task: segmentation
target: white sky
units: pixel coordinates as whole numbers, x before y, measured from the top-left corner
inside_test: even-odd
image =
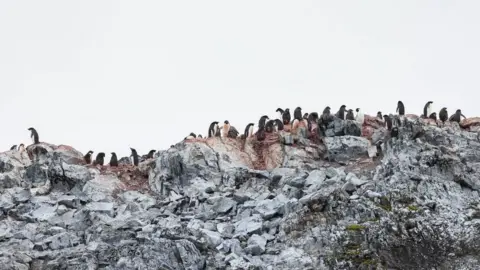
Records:
[[[407,113],[420,114],[426,101],[433,100],[436,112],[445,105],[451,114],[459,107],[467,117],[478,115],[480,49],[480,1],[353,1],[266,1],[185,1],[85,1],[4,1],[0,1],[0,114],[2,123],[0,149],[7,150],[14,144],[30,143],[28,127],[33,126],[38,130],[42,142],[71,145],[84,153],[89,150],[108,153],[115,151],[120,157],[130,154],[129,147],[134,147],[142,155],[152,149],[163,149],[181,140],[191,132],[206,134],[210,122],[227,120],[242,133],[248,122],[256,123],[262,114],[274,116],[276,107],[302,107],[304,112],[321,111],[328,105],[335,111],[344,103],[349,108],[361,107],[367,113],[394,112],[399,99],[404,101]]]

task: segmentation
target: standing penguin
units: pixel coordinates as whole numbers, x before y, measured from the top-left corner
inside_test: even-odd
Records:
[[[280,131],[284,129],[284,125],[282,120],[278,119],[275,119],[274,128],[275,131]]]
[[[38,144],[39,142],[39,136],[37,131],[32,127],[31,127],[27,130],[31,131],[31,136],[33,144]]]
[[[451,117],[450,115],[449,121],[453,121],[459,123],[460,123],[461,119],[461,117],[467,118],[462,114],[462,113],[460,109],[458,109],[457,111],[456,109],[455,115],[454,113]]]
[[[383,121],[383,117],[381,111],[377,112],[377,118]]]
[[[112,152],[111,155],[111,157],[109,165],[112,167],[118,167],[118,161],[117,156],[115,152]]]
[[[398,127],[394,127],[391,129],[391,133],[390,134],[392,138],[394,138],[398,137],[399,131]]]
[[[136,150],[132,148],[130,148],[131,150],[131,157],[130,155],[132,162],[132,163],[134,166],[138,166],[139,162],[139,157]]]
[[[398,101],[397,106],[396,112],[401,116],[405,115],[405,109],[404,105],[402,101]]]
[[[392,130],[392,119],[387,115],[382,116],[384,117],[384,119],[386,126],[388,130]]]
[[[93,153],[93,151],[89,150],[91,151],[88,151],[86,155],[84,157],[84,161],[85,161],[87,165],[91,164],[91,156]]]
[[[265,128],[265,124],[267,120],[269,120],[268,116],[265,115],[261,117],[258,124],[258,129],[261,130],[259,129],[263,129]]]
[[[104,165],[104,161],[105,153],[101,152],[99,153],[98,153],[94,162],[94,165],[99,165],[103,166]]]
[[[289,109],[290,108],[287,108],[282,115],[282,120],[284,125],[286,125],[290,124],[291,119],[291,115]]]
[[[274,122],[276,121],[272,120],[271,120],[267,121],[267,122],[265,126],[265,132],[268,133],[272,133],[274,130]]]
[[[278,116],[280,119],[284,116],[282,115],[286,112],[282,109],[280,108],[277,108],[276,112],[278,113]]]
[[[425,118],[429,118],[429,117],[432,112],[432,103],[433,103],[432,101],[428,101],[425,105],[423,111],[423,117]]]
[[[440,110],[439,115],[439,117],[443,124],[448,120],[448,114],[447,109],[448,108],[444,107]]]
[[[154,154],[156,151],[157,150],[150,150],[148,153],[146,158],[148,159],[152,159]]]
[[[339,110],[335,115],[337,117],[343,120],[345,120],[345,115],[346,117],[345,113],[346,109],[346,105],[341,105],[340,109]]]
[[[313,131],[313,129],[317,128],[317,124],[319,119],[318,113],[314,112],[310,113],[307,120],[307,127],[309,132]]]
[[[253,133],[254,123],[249,123],[246,127],[244,131],[244,137],[247,138],[252,137],[253,135]]]
[[[297,119],[295,120],[301,121],[302,119],[302,114],[301,109],[302,111],[301,107],[297,107],[294,111],[294,120]]]
[[[348,120],[355,120],[354,114],[352,109],[349,109],[347,112],[345,119]]]
[[[364,123],[364,117],[365,119],[363,112],[359,109],[361,108],[356,108],[356,112],[357,112],[355,119],[356,122],[360,123],[360,125],[363,125]]]
[[[208,138],[212,137],[216,137],[219,132],[218,121],[215,121],[211,123],[209,127],[208,134]]]
[[[228,137],[228,134],[230,130],[230,125],[228,120],[226,120],[225,119],[224,124],[221,129],[222,129],[222,137]]]

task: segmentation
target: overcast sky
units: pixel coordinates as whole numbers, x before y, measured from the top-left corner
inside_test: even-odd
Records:
[[[302,107],[304,112],[321,111],[328,104],[334,113],[342,103],[349,108],[361,107],[366,113],[395,112],[397,100],[404,101],[407,113],[420,114],[426,101],[433,100],[436,112],[445,105],[451,114],[459,107],[467,117],[478,115],[480,47],[479,22],[480,1],[298,1],[263,0],[259,1],[158,1],[92,1],[34,1],[0,1],[0,113],[2,122],[0,148],[6,150],[14,144],[30,143],[28,127],[36,127],[43,142],[72,145],[83,153],[89,150],[128,155],[132,146],[142,155],[152,149],[163,149],[181,140],[191,132],[206,135],[210,122],[227,120],[241,132],[250,121],[256,123],[262,114],[275,116],[276,107]]]

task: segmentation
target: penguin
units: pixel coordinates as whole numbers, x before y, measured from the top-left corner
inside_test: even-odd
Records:
[[[91,151],[88,151],[86,155],[84,156],[84,160],[88,166],[89,163],[90,165],[92,161],[91,159],[91,155],[93,154],[93,151],[89,150]]]
[[[302,120],[302,114],[301,109],[302,111],[301,107],[297,107],[294,111],[294,119],[296,119],[300,121]]]
[[[245,138],[248,138],[253,136],[253,133],[254,123],[249,123],[246,127],[244,131],[244,134],[243,134]]]
[[[170,148],[174,148],[174,145],[171,145]]]
[[[405,109],[404,105],[402,101],[398,101],[397,106],[396,112],[400,115],[402,116],[405,115]]]
[[[279,108],[278,107],[276,111],[279,115],[280,120],[283,116],[283,115],[285,112],[283,109]]]
[[[393,138],[397,138],[399,133],[399,131],[398,127],[393,127],[390,133],[391,137]]]
[[[434,112],[429,115],[429,119],[431,119],[435,120],[435,123],[437,121],[437,117],[436,112]]]
[[[239,134],[238,130],[233,126],[230,125],[229,131],[227,133],[227,137],[232,138],[237,138]]]
[[[99,153],[98,153],[94,162],[94,165],[99,165],[103,166],[104,165],[104,161],[105,153],[101,152]]]
[[[150,150],[147,155],[146,158],[148,159],[152,159],[154,154],[156,151],[157,150]]]
[[[270,133],[272,133],[274,130],[273,131],[274,127],[274,122],[276,121],[272,120],[270,120],[266,123],[265,128],[265,132]]]
[[[330,111],[331,109],[328,105],[323,111],[322,116],[321,116],[319,121],[318,122],[320,128],[324,131],[327,129],[328,124],[332,121],[333,121]]]
[[[218,125],[218,121],[215,121],[211,123],[209,127],[208,134],[208,138],[212,137],[216,137],[218,133],[219,129]]]
[[[339,110],[335,115],[337,117],[343,120],[345,120],[345,118],[346,114],[345,116],[346,105],[341,105],[340,109]]]
[[[23,143],[19,145],[18,148],[18,152],[22,153],[23,152],[25,151],[25,147]]]
[[[319,119],[318,113],[314,112],[308,115],[307,123],[307,127],[309,131],[312,131],[313,127],[313,125],[317,123]]]
[[[282,119],[284,125],[286,125],[290,124],[291,119],[291,115],[289,109],[290,108],[287,108],[282,115],[281,119]]]
[[[281,131],[284,129],[284,125],[282,120],[278,119],[275,119],[275,123],[274,124],[275,130],[276,132]]]
[[[189,136],[185,137],[184,140],[191,140],[196,138],[196,134],[192,132],[192,133],[189,134]]]
[[[377,118],[383,121],[383,117],[381,111],[377,112]]]
[[[449,121],[453,121],[459,123],[460,123],[461,119],[461,117],[467,118],[462,114],[462,113],[460,109],[457,109],[455,113],[456,114],[454,114],[450,116]]]
[[[432,112],[432,103],[433,103],[432,101],[428,101],[425,105],[423,111],[423,117],[425,118],[429,118],[429,117]]]
[[[118,167],[118,160],[115,152],[111,152],[111,157],[109,165],[112,167]]]
[[[309,113],[304,113],[303,118],[303,119],[308,120]]]
[[[132,163],[134,166],[138,166],[139,162],[139,157],[136,150],[132,148],[129,149],[131,149],[131,153],[130,158],[131,156]]]
[[[448,120],[448,114],[447,109],[448,108],[444,107],[440,110],[439,115],[439,117],[443,124]]]
[[[226,120],[225,119],[224,124],[221,129],[222,129],[222,137],[228,137],[228,133],[230,129],[230,125],[228,120]]]
[[[203,138],[201,134],[200,134],[196,137],[199,138]]]
[[[269,120],[268,116],[265,115],[261,117],[258,124],[258,129],[261,130],[259,129],[263,129],[265,128],[265,124],[267,120]]]
[[[384,119],[386,126],[388,130],[392,130],[392,119],[387,115],[382,116],[384,117]]]
[[[355,120],[357,122],[361,124],[359,125],[363,125],[364,123],[364,121],[365,117],[363,113],[360,109],[361,108],[356,108],[357,115],[356,113]]]
[[[13,145],[10,149],[11,150],[15,150],[16,152],[17,148],[17,145]]]
[[[355,120],[354,114],[352,109],[349,109],[347,112],[345,119],[348,120]]]
[[[38,144],[39,142],[39,136],[37,131],[32,127],[28,128],[29,131],[31,131],[31,136],[33,144]]]

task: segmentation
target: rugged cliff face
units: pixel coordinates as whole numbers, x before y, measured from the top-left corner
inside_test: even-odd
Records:
[[[440,128],[434,123],[411,116],[403,121],[398,138],[392,138],[375,118],[367,117],[362,128],[353,122],[336,120],[319,143],[288,133],[269,134],[265,141],[219,138],[201,139],[182,142],[135,167],[124,165],[117,168],[85,166],[82,162],[82,154],[70,147],[41,144],[28,147],[28,154],[10,151],[0,154],[0,269],[356,269],[477,269],[480,264],[480,139],[475,127],[477,120],[464,121],[461,129],[457,123],[449,123]]]

